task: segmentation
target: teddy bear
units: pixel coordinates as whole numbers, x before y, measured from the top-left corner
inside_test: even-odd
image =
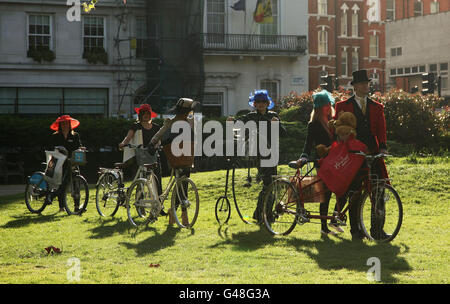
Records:
[[[353,135],[353,138],[356,137],[356,122],[357,124],[356,118],[354,114],[350,112],[346,112],[342,111],[342,112],[338,113],[338,117],[337,120],[330,120],[328,123],[329,128],[335,130],[335,134],[338,136],[338,140],[343,142],[347,141],[350,136]],[[326,146],[321,144],[316,146],[316,150],[320,159],[326,156],[331,148],[331,146]]]

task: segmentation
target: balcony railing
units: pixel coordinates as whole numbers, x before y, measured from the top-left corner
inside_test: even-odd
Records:
[[[305,54],[307,47],[307,41],[306,36],[284,35],[261,35],[239,34],[219,34],[207,33],[202,35],[203,47],[205,53],[242,54],[281,54],[288,53],[294,55],[298,55]]]

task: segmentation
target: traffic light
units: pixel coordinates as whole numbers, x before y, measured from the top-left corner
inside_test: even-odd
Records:
[[[423,95],[432,94],[434,94],[435,84],[435,77],[434,73],[423,73],[422,76],[422,91],[421,91]]]
[[[333,75],[327,75],[325,76],[321,76],[321,82],[320,84],[321,88],[330,92],[334,91],[333,90],[333,86],[332,81],[333,83],[332,76]]]

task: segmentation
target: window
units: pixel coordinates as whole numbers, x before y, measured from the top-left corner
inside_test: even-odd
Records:
[[[358,37],[359,33],[358,19],[358,13],[353,13],[352,16],[352,37]]]
[[[405,70],[405,74],[410,74],[411,72],[411,68],[410,67],[406,67]]]
[[[379,55],[378,50],[379,52],[378,41],[378,35],[375,34],[370,36],[369,45],[370,50],[369,51],[369,56],[372,57],[378,57]]]
[[[224,96],[223,92],[212,92],[210,93],[205,93],[204,96],[202,106],[202,114],[206,117],[219,117],[223,116],[223,102]]]
[[[274,102],[278,100],[279,96],[279,81],[275,80],[273,80],[265,79],[260,82],[260,88],[267,91],[269,95],[272,99]]]
[[[390,75],[393,76],[397,75],[396,74],[396,69],[391,69],[390,71]]]
[[[147,32],[147,21],[146,17],[137,17],[136,20],[136,56],[137,58],[141,58],[145,57],[147,41],[148,37]]]
[[[433,73],[437,72],[437,64],[430,64],[429,67],[429,72],[435,72]]]
[[[415,0],[414,5],[414,14],[415,18],[417,16],[422,16],[423,14],[423,4],[421,0]]]
[[[418,68],[419,67],[415,66],[413,67],[412,68],[412,73],[414,74],[418,73]]]
[[[327,0],[318,0],[318,15],[327,15],[328,11],[327,13]]]
[[[386,21],[394,21],[395,19],[395,0],[386,0]]]
[[[208,32],[207,41],[208,43],[212,43],[223,44],[225,37],[224,38],[225,30],[225,0],[207,0],[207,34]]]
[[[419,71],[420,73],[424,73],[425,71],[425,65],[421,65],[423,66],[419,66]]]
[[[447,90],[449,89],[449,85],[448,68],[448,63],[441,63],[440,66],[441,85],[441,90]]]
[[[52,37],[51,17],[48,15],[28,15],[28,48],[35,48],[38,46],[43,46],[52,49],[52,42],[51,35]]]
[[[343,76],[347,76],[348,74],[348,70],[347,65],[348,67],[347,58],[348,56],[346,51],[342,51],[341,56],[341,75]]]
[[[348,28],[347,21],[347,13],[343,13],[341,17],[341,36],[347,36],[347,26]]]
[[[378,73],[374,72],[375,73],[371,73],[369,77],[373,80],[371,82],[375,85],[379,85],[380,81],[380,78]]]
[[[402,75],[404,73],[404,69],[402,68],[398,68],[397,71],[397,75]]]
[[[438,2],[435,0],[434,1],[430,3],[430,12],[431,14],[438,13],[439,13],[439,2]]]
[[[264,37],[266,36],[261,37],[261,43],[264,44],[274,45],[277,44],[278,26],[278,0],[273,0],[271,1],[272,7],[272,11],[273,23],[261,24],[260,25],[260,31],[261,35],[271,35],[268,37]]]
[[[108,100],[108,89],[96,88],[32,88],[0,88],[0,113],[9,113],[30,114],[34,115],[39,114],[57,114],[61,113],[86,114],[98,114],[102,116],[108,112],[107,104]]]
[[[355,71],[359,70],[359,62],[358,53],[357,51],[353,51],[352,54],[352,72]]]
[[[84,23],[83,24],[83,34],[84,52],[89,51],[95,48],[101,48],[106,49],[105,44],[105,21],[104,17],[86,16],[83,19]]]
[[[391,48],[391,56],[393,57],[397,56],[401,56],[402,54],[402,47],[399,47],[395,48]]]
[[[328,54],[327,46],[328,32],[323,30],[318,32],[318,54],[320,55],[324,55]]]

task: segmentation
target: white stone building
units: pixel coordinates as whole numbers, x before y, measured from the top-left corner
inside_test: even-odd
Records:
[[[67,14],[77,1],[55,0],[0,0],[0,114],[97,114],[104,117],[120,115],[129,116],[134,113],[133,108],[139,101],[135,96],[145,86],[147,76],[145,62],[142,58],[147,36],[146,2],[142,0],[128,0],[126,7],[121,0],[100,0],[93,11],[84,12],[82,7],[79,21],[69,21]],[[204,18],[203,45],[205,81],[204,110],[209,115],[232,115],[240,110],[248,109],[248,94],[255,89],[268,89],[272,97],[276,99],[293,91],[302,92],[308,89],[308,62],[306,53],[307,39],[307,1],[282,0],[272,0],[274,24],[259,24],[252,22],[257,0],[246,0],[246,11],[235,11],[230,7],[238,0],[204,0]],[[44,46],[45,51],[35,52],[38,45]],[[100,49],[105,49],[106,54],[93,54]]]

